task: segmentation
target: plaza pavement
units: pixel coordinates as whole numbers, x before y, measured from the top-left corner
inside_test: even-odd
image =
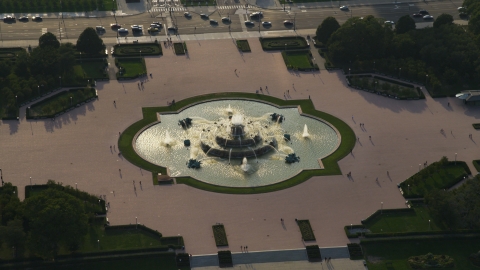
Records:
[[[480,136],[471,124],[479,121],[480,107],[466,107],[460,100],[453,98],[433,99],[427,95],[426,100],[400,101],[348,88],[341,71],[299,72],[287,71],[280,52],[263,52],[257,38],[249,38],[252,53],[239,53],[232,39],[187,41],[189,56],[176,56],[171,48],[164,48],[164,55],[160,57],[146,57],[148,72],[154,74],[142,90],[137,89],[138,80],[101,82],[97,84],[99,99],[51,120],[25,120],[25,106],[20,111],[20,121],[1,121],[0,126],[0,164],[4,180],[18,186],[20,199],[24,200],[24,188],[31,176],[33,184],[45,184],[49,178],[97,195],[106,195],[111,207],[107,213],[111,225],[134,223],[137,216],[138,222],[161,232],[166,236],[183,235],[187,252],[194,255],[213,254],[223,249],[239,252],[239,247],[247,245],[250,252],[269,250],[298,249],[305,247],[294,218],[309,219],[318,241],[309,244],[317,244],[321,247],[344,246],[349,242],[342,227],[348,224],[357,224],[383,205],[384,209],[405,207],[405,202],[396,185],[419,170],[419,164],[438,160],[443,156],[466,161],[472,171],[476,172],[470,161],[479,157]],[[153,186],[151,174],[132,165],[109,148],[117,143],[119,133],[142,117],[141,106],[164,106],[169,101],[214,92],[251,92],[268,85],[268,95],[282,98],[285,91],[290,90],[291,99],[306,99],[310,96],[317,109],[334,115],[349,124],[360,139],[352,153],[339,162],[343,175],[316,177],[292,188],[266,194],[244,195],[219,194],[200,190],[185,185]],[[225,225],[230,247],[216,248],[211,227],[218,221]],[[345,177],[347,172],[352,172],[352,180]],[[358,123],[364,123],[366,131],[361,130]],[[136,194],[132,183],[134,179],[137,184]],[[445,129],[445,136],[440,133],[440,129]],[[286,220],[283,227],[279,218]],[[468,134],[473,134],[473,140],[469,139]]]

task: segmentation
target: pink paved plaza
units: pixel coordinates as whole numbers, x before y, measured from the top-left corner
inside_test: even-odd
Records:
[[[295,218],[310,220],[319,246],[343,246],[348,242],[342,226],[353,223],[357,224],[379,208],[404,208],[405,202],[396,185],[418,171],[420,163],[438,161],[442,156],[465,161],[476,174],[471,161],[479,158],[480,135],[472,128],[472,123],[479,122],[480,108],[466,106],[459,100],[451,98],[399,101],[348,88],[341,72],[289,72],[286,68],[280,52],[263,52],[258,39],[249,39],[252,53],[240,54],[232,40],[187,41],[189,57],[175,55],[171,49],[164,49],[164,56],[146,58],[148,72],[154,74],[141,91],[137,86],[138,80],[122,82],[113,81],[97,84],[99,99],[52,120],[31,121],[25,119],[25,106],[21,110],[21,122],[5,121],[0,124],[0,164],[4,180],[18,186],[20,199],[24,199],[24,187],[28,185],[31,177],[34,184],[45,184],[49,178],[97,195],[106,195],[111,207],[107,216],[112,225],[135,223],[135,216],[139,222],[168,236],[183,235],[186,245],[186,251],[192,254],[208,254],[217,252],[211,226],[218,222],[225,224],[231,251],[239,252],[241,246],[247,245],[250,251],[300,248],[304,246]],[[142,117],[141,106],[163,106],[173,99],[177,101],[192,96],[216,92],[251,92],[268,85],[269,95],[281,98],[288,89],[292,99],[306,99],[310,96],[317,109],[334,115],[349,124],[360,139],[352,153],[339,162],[343,175],[316,177],[289,189],[265,194],[251,195],[232,195],[207,192],[184,185],[153,186],[150,172],[143,171],[117,155],[110,147],[116,145],[119,133]],[[362,131],[358,123],[364,123],[366,131]],[[281,225],[280,218],[285,219],[285,229]],[[352,172],[352,180],[344,175]],[[135,194],[133,180],[138,184]],[[445,136],[440,133],[440,129],[445,129]],[[142,190],[138,185],[142,180]],[[468,139],[472,132],[473,140]]]

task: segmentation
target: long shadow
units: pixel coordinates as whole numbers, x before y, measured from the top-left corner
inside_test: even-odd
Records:
[[[9,126],[10,131],[10,135],[16,134],[18,131],[19,124],[20,124],[18,120],[2,120],[3,124],[8,124]],[[33,130],[32,133],[33,135]]]

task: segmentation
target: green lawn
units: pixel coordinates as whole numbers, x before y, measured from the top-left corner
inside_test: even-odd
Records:
[[[409,256],[424,255],[430,252],[436,255],[448,255],[453,257],[455,261],[455,269],[461,270],[470,269],[478,269],[471,264],[468,258],[470,254],[480,251],[480,242],[478,237],[474,238],[447,237],[445,238],[424,238],[416,239],[394,240],[382,241],[362,240],[361,244],[367,257],[367,265],[369,270],[383,270],[387,269],[404,270],[412,270],[407,262]],[[387,266],[386,263],[392,263]]]
[[[184,55],[185,53],[184,44],[179,42],[173,44],[175,53],[177,55]]]
[[[287,68],[292,69],[290,68],[303,69],[313,69],[314,67],[313,63],[311,59],[311,54],[309,50],[304,50],[306,51],[286,51],[282,52],[282,55]]]
[[[405,198],[418,197],[422,197],[426,195],[430,190],[437,189],[445,189],[449,188],[460,181],[463,180],[463,176],[467,175],[465,168],[464,162],[457,162],[456,166],[454,162],[450,162],[447,166],[443,167],[439,167],[438,169],[428,168],[433,165],[431,165],[408,179],[400,184],[401,187],[404,193],[403,195]]]
[[[68,12],[93,11],[97,9],[101,11],[110,11],[117,8],[114,0],[64,0],[60,1],[56,0],[44,0],[30,1],[8,0],[2,0],[0,3],[0,13],[25,13],[30,12],[34,13],[51,12]]]
[[[261,45],[264,50],[283,50],[300,49],[304,49],[308,48],[307,42],[305,38],[298,36],[292,36],[290,37],[284,37],[264,38],[260,38]]]
[[[114,51],[112,55],[116,57],[139,57],[149,55],[161,55],[162,53],[162,49],[160,43],[137,43],[133,44],[118,44],[114,46]]]
[[[30,106],[30,108],[27,113],[27,118],[34,117],[49,117],[76,105],[96,96],[96,92],[95,89],[89,88],[79,88],[77,89],[72,89],[61,92],[41,101]]]
[[[147,162],[137,155],[132,145],[132,141],[135,135],[140,129],[149,124],[157,121],[156,113],[175,111],[180,109],[193,103],[215,99],[241,99],[245,98],[250,99],[269,102],[281,106],[301,106],[302,112],[323,119],[333,125],[340,133],[342,139],[340,145],[336,151],[326,158],[322,159],[325,169],[319,170],[305,170],[288,180],[268,186],[242,188],[222,187],[201,182],[189,177],[176,177],[177,183],[186,184],[204,190],[223,193],[238,194],[249,194],[271,192],[291,187],[299,184],[309,179],[314,176],[341,174],[337,161],[346,156],[354,146],[356,141],[356,136],[352,129],[344,122],[332,115],[319,111],[315,109],[311,100],[283,100],[265,95],[258,95],[250,93],[215,93],[205,95],[192,97],[184,100],[177,101],[174,107],[152,107],[142,108],[143,118],[130,126],[121,134],[118,142],[119,148],[125,158],[133,164],[155,174],[159,172],[166,174],[166,168]]]
[[[430,215],[426,206],[419,206],[413,208],[415,212],[384,212],[383,214],[377,215],[371,219],[364,223],[365,227],[373,233],[404,232],[429,231],[436,231],[444,229],[442,226],[437,225],[433,219]]]
[[[238,40],[236,41],[238,49],[243,52],[251,52],[251,49],[249,45],[248,40]]]
[[[87,79],[108,79],[109,77],[106,71],[105,72],[106,63],[107,65],[106,59],[97,59],[93,60],[82,60],[77,61],[75,67],[74,65],[74,70],[76,77],[79,77]]]
[[[122,78],[120,77],[129,78],[135,78],[141,75],[142,74],[146,74],[147,72],[145,62],[143,58],[118,58],[115,60],[117,65],[121,71],[117,73],[117,78]]]

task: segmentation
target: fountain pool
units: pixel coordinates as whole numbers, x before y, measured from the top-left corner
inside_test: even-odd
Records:
[[[340,144],[339,134],[331,125],[321,120],[301,115],[297,108],[279,108],[269,104],[250,100],[231,99],[213,101],[197,104],[187,108],[178,113],[161,114],[161,122],[156,123],[140,131],[133,143],[135,150],[140,157],[154,164],[168,168],[171,176],[190,176],[200,181],[220,186],[237,187],[250,187],[274,184],[290,178],[303,170],[320,169],[319,160],[333,153]],[[189,169],[186,164],[191,158],[201,161],[201,169]],[[286,164],[285,157],[292,152],[302,159],[298,162]],[[179,125],[179,121],[190,117],[192,125],[186,128]],[[188,139],[192,145],[186,147],[183,142]]]

